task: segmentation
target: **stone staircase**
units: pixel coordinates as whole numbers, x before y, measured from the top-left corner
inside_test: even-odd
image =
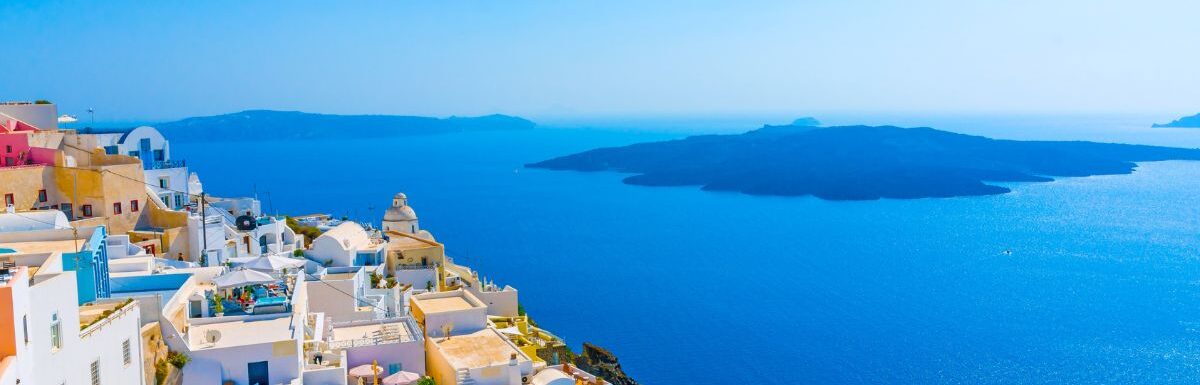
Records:
[[[470,376],[469,369],[461,369],[457,371],[457,381],[456,381],[458,385],[473,385],[477,383]]]

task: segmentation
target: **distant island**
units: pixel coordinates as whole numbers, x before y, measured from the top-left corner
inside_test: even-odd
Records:
[[[1169,123],[1163,124],[1153,124],[1152,127],[1158,128],[1162,127],[1177,128],[1200,128],[1200,114],[1196,114],[1191,116],[1183,117]]]
[[[884,198],[918,198],[990,195],[1008,193],[1010,189],[985,182],[1045,182],[1052,178],[1132,173],[1139,161],[1200,160],[1200,150],[1136,145],[1073,141],[1067,142],[1000,140],[924,128],[905,128],[890,126],[849,126],[824,128],[796,125],[768,126],[742,134],[693,136],[684,139],[596,149],[525,165],[531,168],[584,171],[612,171],[637,174],[623,179],[628,184],[650,186],[701,186],[705,190],[738,192],[755,195],[800,196],[810,195],[826,200],[870,200]]]
[[[504,115],[491,115],[475,117],[458,117],[442,118],[388,115],[338,115],[309,113],[294,111],[250,110],[215,116],[194,117],[172,122],[156,124],[155,127],[175,141],[203,142],[208,141],[248,141],[329,138],[340,136],[363,138],[438,134],[467,131],[512,130],[534,128],[536,124],[526,119]]]
[[[821,125],[820,121],[815,118],[811,117],[803,117],[794,120],[791,124],[793,126],[797,126],[806,127],[811,126],[813,127]]]

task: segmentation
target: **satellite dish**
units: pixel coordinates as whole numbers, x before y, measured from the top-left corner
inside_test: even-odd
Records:
[[[221,337],[221,333],[217,330],[207,330],[205,334],[205,341],[215,344]]]

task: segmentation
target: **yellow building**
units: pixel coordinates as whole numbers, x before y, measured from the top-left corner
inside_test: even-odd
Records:
[[[0,168],[0,194],[19,211],[36,210],[62,210],[76,226],[107,225],[110,233],[121,234],[134,229],[147,209],[147,189],[143,181],[144,176],[141,163],[138,159],[119,155],[109,155],[94,149],[94,143],[88,143],[86,137],[67,131],[39,134],[39,145],[54,146],[58,148],[53,165],[32,165]]]
[[[386,251],[386,266],[389,274],[394,274],[397,268],[416,266],[435,266],[444,264],[445,260],[444,246],[438,242],[407,233],[386,230],[385,235],[389,238]]]

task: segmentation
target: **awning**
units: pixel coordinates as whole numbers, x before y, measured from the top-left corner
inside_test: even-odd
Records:
[[[267,274],[258,271],[242,269],[227,273],[223,275],[213,278],[213,283],[220,289],[258,284],[266,284],[276,282],[274,278]]]

